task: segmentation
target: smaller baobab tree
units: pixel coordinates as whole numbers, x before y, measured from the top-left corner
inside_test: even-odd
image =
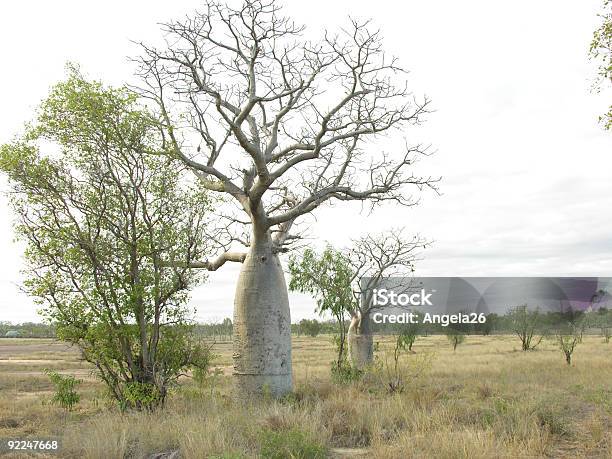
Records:
[[[295,238],[300,219],[330,201],[360,201],[373,206],[386,201],[409,207],[417,202],[413,193],[435,185],[436,179],[413,175],[412,164],[428,152],[426,147],[401,141],[409,127],[420,124],[429,110],[429,100],[415,98],[408,89],[406,72],[395,58],[385,53],[380,34],[366,21],[352,21],[337,33],[325,32],[318,41],[305,39],[302,27],[284,15],[275,0],[246,0],[236,7],[208,0],[200,11],[182,20],[163,24],[166,46],[158,47],[142,44],[143,54],[139,59],[140,93],[155,107],[169,156],[191,168],[204,189],[227,196],[238,207],[234,213],[220,207],[219,211],[231,224],[235,242],[232,250],[223,250],[216,259],[192,263],[185,260],[169,260],[170,264],[214,270],[229,261],[243,264],[236,288],[234,311],[234,372],[237,396],[261,393],[264,387],[273,395],[282,396],[292,389],[290,316],[287,289],[279,256]],[[393,141],[393,135],[401,136],[398,143]]]
[[[370,321],[372,311],[380,307],[373,304],[372,298],[374,289],[384,280],[396,276],[398,288],[404,289],[410,281],[408,276],[413,273],[418,249],[426,247],[427,243],[417,236],[410,238],[404,237],[401,230],[392,230],[381,234],[365,236],[354,241],[350,247],[341,251],[328,247],[318,256],[312,249],[308,249],[300,256],[291,256],[289,266],[291,277],[290,289],[316,294],[320,312],[331,312],[340,325],[340,340],[338,365],[342,364],[346,338],[347,343],[348,359],[353,368],[362,369],[373,362],[373,339]],[[351,320],[347,332],[344,328],[345,315],[350,315]]]
[[[356,368],[360,369],[372,363],[373,359],[373,339],[371,327],[371,315],[377,308],[384,307],[374,305],[373,298],[373,291],[386,279],[394,278],[393,285],[398,291],[409,290],[411,286],[411,277],[415,270],[415,264],[418,260],[418,250],[426,248],[428,243],[419,236],[405,237],[402,230],[393,230],[377,235],[369,235],[357,240],[348,251],[347,256],[351,265],[354,275],[352,284],[353,292],[357,299],[356,306],[351,312],[351,322],[348,333],[349,353],[351,364]]]

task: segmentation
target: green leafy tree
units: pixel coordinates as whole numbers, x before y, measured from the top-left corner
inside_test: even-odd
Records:
[[[569,322],[568,324],[557,328],[555,332],[555,340],[559,348],[563,352],[567,364],[571,366],[572,357],[577,345],[580,344],[582,337],[582,333],[579,327]]]
[[[608,344],[612,336],[612,311],[610,311],[605,308],[601,308],[598,312],[596,318],[595,316],[594,322],[600,330],[605,343]]]
[[[541,315],[537,309],[531,310],[525,305],[519,305],[510,310],[506,316],[510,330],[519,337],[521,343],[521,347],[523,351],[533,350],[540,344],[543,338]]]
[[[387,365],[388,381],[388,387],[391,392],[401,391],[403,385],[402,374],[399,367],[399,362],[402,352],[411,351],[413,343],[414,343],[416,336],[411,328],[403,328],[397,335],[396,337],[393,355],[393,369]]]
[[[339,370],[346,361],[346,331],[345,318],[347,313],[356,309],[356,301],[351,289],[351,285],[354,274],[348,259],[339,251],[329,246],[320,254],[309,248],[304,251],[301,256],[294,255],[289,258],[289,270],[291,274],[289,290],[312,294],[315,298],[317,303],[317,310],[319,314],[329,313],[336,319],[338,334],[338,353],[336,361],[336,366]]]
[[[457,347],[465,341],[465,334],[460,330],[450,327],[449,326],[446,332],[446,336],[450,343],[453,348],[454,353],[456,351]]]
[[[598,91],[603,88],[612,89],[612,0],[603,0],[603,12],[599,15],[601,19],[601,24],[594,32],[590,47],[590,54],[591,58],[598,62],[598,78],[595,87]],[[608,112],[600,117],[600,121],[607,130],[612,129],[612,105],[610,105]]]
[[[416,317],[415,323],[399,324],[394,327],[397,331],[398,340],[400,337],[403,344],[408,352],[412,352],[412,348],[421,331],[422,325],[421,326],[422,315],[417,312],[412,312]]]
[[[189,287],[203,278],[185,268],[163,266],[161,259],[168,258],[190,261],[203,256],[206,248],[205,215],[210,205],[206,195],[179,184],[182,171],[163,154],[163,141],[155,121],[128,90],[103,87],[101,83],[88,81],[74,68],[70,68],[68,78],[55,86],[40,107],[36,121],[28,126],[25,135],[0,149],[0,168],[9,178],[11,203],[16,219],[16,235],[26,243],[25,257],[27,261],[25,290],[39,301],[44,316],[56,325],[58,338],[78,345],[122,407],[153,408],[164,401],[168,388],[186,368],[206,358],[207,350],[192,340],[186,305]]]

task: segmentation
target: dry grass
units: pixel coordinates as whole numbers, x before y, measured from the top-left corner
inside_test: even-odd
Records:
[[[100,383],[90,378],[76,351],[47,343],[59,351],[55,356],[41,348],[41,341],[11,340],[11,354],[0,339],[0,437],[57,436],[63,440],[63,458],[144,458],[154,453],[179,449],[183,458],[250,458],[270,449],[268,433],[283,432],[278,438],[303,445],[294,457],[319,457],[317,451],[344,451],[334,457],[349,457],[354,453],[367,450],[366,458],[401,458],[612,457],[612,345],[605,345],[599,337],[587,337],[576,350],[571,368],[565,364],[562,353],[547,341],[536,352],[520,352],[518,342],[510,336],[471,337],[453,353],[445,337],[419,338],[414,347],[415,353],[403,356],[403,364],[408,373],[421,356],[429,356],[426,371],[410,379],[401,393],[388,394],[383,383],[385,372],[371,374],[355,384],[340,387],[330,382],[329,364],[335,356],[329,336],[294,338],[294,362],[295,394],[283,401],[234,402],[230,396],[231,378],[221,376],[213,387],[200,388],[188,379],[172,395],[163,414],[121,413],[107,406]],[[76,412],[67,413],[47,404],[51,388],[41,369],[50,367],[48,360],[54,360],[53,365],[86,380],[79,388],[83,398]],[[232,359],[228,342],[217,345],[218,364],[227,369]],[[390,347],[389,339],[380,339],[380,356]],[[8,361],[9,357],[28,361],[26,365]],[[283,452],[277,457],[289,457]]]

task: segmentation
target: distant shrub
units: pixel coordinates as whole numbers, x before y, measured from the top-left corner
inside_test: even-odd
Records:
[[[558,346],[563,353],[567,364],[571,365],[572,356],[576,347],[581,341],[582,332],[576,327],[569,325],[569,326],[558,329],[555,334],[555,339]]]
[[[221,378],[223,376],[223,372],[221,368],[215,367],[213,371],[211,368],[195,368],[193,371],[193,379],[199,389],[203,390],[208,389],[211,396],[215,393],[215,389],[217,388]]]
[[[538,309],[533,310],[529,310],[528,306],[525,304],[516,307],[510,310],[507,315],[512,332],[518,336],[521,342],[521,347],[523,351],[534,350],[541,342],[545,334],[542,329],[542,316]]]
[[[353,382],[358,381],[364,374],[363,370],[358,369],[353,367],[346,361],[339,365],[334,361],[331,368],[332,382],[339,384],[349,384]]]
[[[326,446],[302,431],[295,429],[276,431],[268,429],[263,429],[260,435],[261,449],[260,453],[262,458],[271,459],[322,459],[328,457],[328,454]]]
[[[322,329],[322,324],[315,319],[310,320],[308,319],[302,319],[299,324],[299,328],[301,333],[312,337],[316,337],[320,333]]]
[[[385,388],[389,393],[402,392],[407,387],[428,372],[434,359],[434,354],[430,352],[422,352],[418,354],[409,354],[400,352],[407,349],[402,346],[402,338],[398,337],[395,345],[393,351],[387,350],[377,357],[374,365],[370,368],[371,372],[378,384]]]
[[[67,411],[71,411],[80,400],[80,395],[76,392],[76,388],[82,381],[70,375],[63,375],[57,372],[45,370],[45,374],[49,377],[55,388],[54,394],[51,400],[51,403],[57,404]]]
[[[453,348],[453,351],[456,351],[456,348],[465,341],[465,335],[461,332],[457,330],[451,328],[450,327],[446,333],[447,338]]]

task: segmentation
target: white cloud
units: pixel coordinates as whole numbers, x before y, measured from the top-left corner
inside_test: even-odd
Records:
[[[554,0],[504,2],[435,0],[427,2],[355,1],[288,2],[287,11],[314,33],[322,27],[336,28],[347,14],[372,18],[385,35],[387,46],[410,71],[415,94],[428,93],[437,111],[419,131],[406,133],[410,138],[431,142],[439,153],[418,165],[421,171],[444,176],[441,196],[425,193],[420,207],[408,209],[385,208],[371,216],[360,216],[356,205],[321,210],[311,225],[316,240],[341,244],[365,231],[400,225],[436,241],[417,270],[419,275],[612,275],[612,194],[610,190],[612,136],[599,128],[595,121],[609,103],[610,95],[588,93],[595,68],[587,61],[587,50],[600,2],[596,0],[575,2]],[[78,62],[89,75],[116,84],[131,78],[131,66],[125,57],[138,51],[128,40],[155,40],[159,35],[157,22],[181,15],[198,5],[198,1],[109,1],[97,9],[84,2],[38,2],[28,0],[4,4],[0,20],[0,39],[4,44],[0,91],[0,141],[8,140],[30,116],[52,83],[62,78],[66,60]],[[15,289],[21,261],[19,248],[12,243],[12,228],[4,197],[0,202],[0,251],[4,254],[0,270],[0,320],[35,320],[34,305]],[[195,290],[192,300],[202,321],[231,316],[237,266],[212,274],[210,283]],[[311,316],[315,304],[304,295],[292,296],[293,319]]]

